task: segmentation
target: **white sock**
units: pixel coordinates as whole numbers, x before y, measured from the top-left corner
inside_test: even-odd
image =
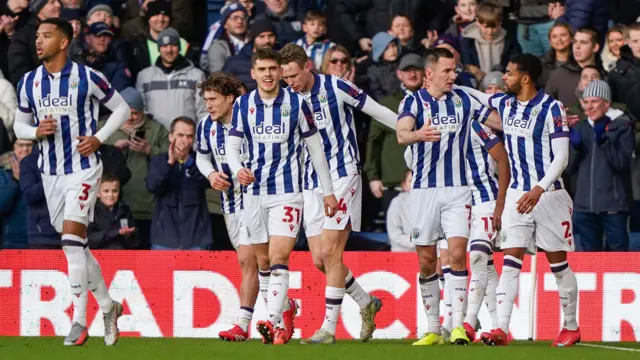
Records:
[[[341,306],[345,292],[345,288],[339,288],[327,286],[325,291],[326,311],[325,318],[322,327],[333,335],[336,333],[336,328],[340,311]]]
[[[268,301],[267,306],[270,320],[273,325],[277,325],[282,318],[285,299],[286,299],[289,285],[289,273],[288,266],[280,264],[271,266],[271,273],[268,291]]]
[[[246,332],[248,329],[248,327],[253,315],[253,309],[249,307],[243,307],[245,306],[241,307],[239,312],[236,325],[238,325],[242,330]]]
[[[450,277],[450,282],[449,293],[451,296],[452,323],[451,328],[463,327],[465,307],[465,303],[467,295],[468,277],[468,270],[457,271],[451,270]]]
[[[488,263],[487,280],[487,284],[484,301],[491,318],[492,324],[492,329],[497,329],[499,326],[496,307],[497,306],[496,299],[496,291],[498,286],[499,278],[498,274],[495,267],[493,260],[493,255],[491,255]]]
[[[471,245],[471,251],[469,255],[471,275],[469,286],[467,313],[464,321],[473,327],[476,323],[478,314],[486,291],[488,273],[487,275],[489,254],[491,250],[485,246],[483,241],[481,244],[476,244],[472,242]],[[478,250],[473,250],[475,246]]]
[[[434,274],[425,278],[421,276],[419,278],[419,283],[423,304],[427,318],[428,325],[427,332],[432,333],[440,334],[440,318],[439,314],[440,298],[440,290],[438,282],[438,274]]]
[[[522,261],[515,257],[507,255],[505,256],[502,270],[502,274],[500,278],[496,296],[497,304],[497,311],[499,326],[506,334],[508,334],[511,314],[513,309],[513,306],[519,290],[519,277],[522,266]]]
[[[68,264],[68,280],[71,287],[71,291],[73,295],[72,299],[74,307],[74,313],[73,318],[86,327],[87,289],[87,268],[86,270],[87,259],[83,247],[86,242],[81,238],[77,236],[68,234],[63,234],[62,239],[63,250]]]
[[[442,325],[447,331],[451,332],[452,328],[451,326],[452,322],[452,315],[453,315],[451,298],[450,293],[451,282],[450,269],[450,265],[443,265],[442,270],[445,278],[444,285],[443,293],[444,309],[445,312],[443,316],[443,320]]]
[[[370,295],[365,291],[364,291],[360,285],[353,276],[352,272],[349,269],[348,272],[345,284],[345,290],[346,294],[350,296],[358,305],[362,309],[368,306],[372,300]]]
[[[74,308],[73,313],[73,318],[72,322],[76,324],[76,322],[85,327],[87,326],[87,312],[88,292],[84,290],[84,292],[76,296],[72,296]]]
[[[268,291],[270,279],[270,274],[271,274],[270,270],[265,271],[259,270],[259,293],[265,304],[265,308],[268,304]]]
[[[578,326],[576,316],[578,292],[577,280],[575,275],[566,261],[559,263],[550,265],[552,271],[556,279],[560,300],[564,315],[564,320],[563,327],[569,330],[577,330]]]
[[[84,249],[87,260],[87,273],[89,290],[91,291],[99,306],[103,314],[111,312],[113,305],[113,301],[108,292],[99,264],[88,248]]]

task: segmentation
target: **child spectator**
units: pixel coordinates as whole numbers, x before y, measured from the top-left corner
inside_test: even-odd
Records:
[[[476,13],[478,5],[476,0],[456,0],[454,9],[456,14],[451,21],[453,22],[446,31],[445,34],[447,34],[455,37],[456,39],[461,40],[463,32],[466,27],[474,22],[476,18]]]
[[[412,175],[411,168],[405,171],[405,176],[404,180],[401,184],[402,192],[392,199],[387,212],[387,219],[386,223],[389,239],[391,246],[391,251],[396,252],[411,252],[415,251],[415,245],[411,243],[411,229],[410,216],[409,198],[410,196],[409,191],[411,187]]]
[[[325,37],[327,32],[327,19],[326,14],[315,10],[311,10],[306,13],[302,27],[305,36],[297,40],[295,44],[300,46],[306,51],[307,55],[314,65],[314,69],[318,70],[321,69],[323,60],[325,55],[329,49],[335,46],[335,44]]]
[[[98,197],[99,201],[95,204],[94,219],[89,225],[88,230],[88,244],[90,249],[108,249],[113,250],[132,249],[138,244],[134,220],[130,208],[122,201],[120,201],[120,182],[117,176],[107,173],[102,176]]]
[[[514,36],[509,36],[506,31],[501,25],[503,16],[501,7],[492,3],[482,3],[477,7],[476,22],[466,27],[462,33],[461,48],[462,63],[465,64],[467,70],[480,82],[485,74],[492,71],[503,71],[508,63],[511,56],[521,52],[521,48]]]
[[[389,33],[398,39],[403,48],[401,52],[405,55],[407,52],[422,55],[425,49],[425,45],[431,44],[428,38],[422,39],[414,34],[414,27],[409,17],[403,14],[398,14],[393,17],[390,26]]]
[[[393,94],[400,86],[400,80],[395,76],[389,76],[396,73],[400,56],[401,46],[399,40],[389,33],[384,32],[380,32],[374,36],[372,41],[373,45],[371,56],[373,63],[367,70],[367,74],[369,81],[370,93],[374,99],[378,101],[386,96]]]

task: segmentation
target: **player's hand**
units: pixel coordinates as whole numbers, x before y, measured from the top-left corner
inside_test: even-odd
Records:
[[[135,227],[131,228],[127,227],[123,228],[122,227],[119,231],[119,234],[126,237],[130,235],[135,231]]]
[[[97,151],[101,144],[100,140],[94,136],[80,136],[76,138],[80,141],[77,147],[79,153],[84,156],[89,156]]]
[[[325,216],[332,217],[336,214],[338,205],[337,201],[334,195],[332,194],[333,195],[325,196],[324,198],[324,202]]]
[[[579,121],[580,120],[578,115],[574,114],[567,114],[567,123],[569,127],[572,127],[576,125]]]
[[[56,130],[57,126],[56,120],[50,115],[49,115],[39,122],[38,126],[36,130],[36,136],[38,137],[42,137],[52,135],[54,135]]]
[[[496,202],[493,215],[493,227],[496,231],[500,231],[501,229],[501,219],[504,208],[505,205],[503,201],[496,201]]]
[[[540,198],[544,191],[540,186],[535,186],[535,187],[523,195],[517,202],[518,207],[517,208],[518,213],[523,214],[529,214],[537,204]]]
[[[425,123],[420,129],[415,131],[417,136],[417,140],[423,142],[435,142],[440,141],[441,135],[439,131],[435,127],[431,126],[431,120],[427,119]]]
[[[225,173],[219,172],[214,171],[209,174],[208,179],[212,188],[216,190],[222,191],[226,191],[229,187],[230,183],[227,181],[228,177]]]
[[[142,153],[148,155],[150,154],[151,148],[150,143],[145,139],[140,138],[136,137],[133,137],[129,142],[129,148],[134,151]]]
[[[370,189],[371,191],[374,196],[375,197],[379,199],[383,197],[383,185],[382,181],[378,180],[373,180],[369,182]]]
[[[255,177],[254,176],[250,170],[246,168],[243,168],[238,171],[237,176],[239,181],[242,185],[247,186],[254,182],[255,181]]]

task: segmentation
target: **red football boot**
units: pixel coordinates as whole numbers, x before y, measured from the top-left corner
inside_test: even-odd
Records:
[[[286,344],[289,340],[287,337],[288,331],[284,329],[278,328],[277,330],[276,328],[275,336],[273,342],[274,345],[281,345]]]
[[[556,339],[552,344],[552,347],[568,347],[578,343],[581,341],[581,332],[579,328],[575,330],[570,330],[563,328],[560,333]]]
[[[486,345],[495,346],[506,346],[508,343],[508,336],[501,328],[491,330],[488,334],[487,332],[481,334],[481,338],[482,342]]]
[[[294,299],[289,299],[290,309],[283,312],[282,316],[282,320],[284,324],[285,338],[287,343],[292,338],[294,331],[294,321],[297,314],[297,310],[298,306]]]
[[[270,321],[266,320],[260,320],[257,324],[257,329],[258,331],[261,335],[263,344],[272,344],[275,336],[275,329],[273,325]]]
[[[243,341],[247,340],[249,336],[248,332],[243,330],[240,326],[236,325],[234,325],[230,330],[222,331],[219,334],[219,338],[226,341],[232,341],[234,342],[239,341]]]
[[[476,338],[476,332],[474,328],[468,323],[466,321],[463,325],[464,328],[467,336],[470,342],[473,342]]]

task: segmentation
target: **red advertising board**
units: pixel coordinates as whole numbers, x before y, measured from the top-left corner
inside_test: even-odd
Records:
[[[124,336],[167,337],[217,337],[218,332],[229,327],[234,322],[239,303],[240,272],[234,252],[110,251],[95,251],[112,297],[125,304],[125,314],[118,323]],[[71,325],[71,293],[66,277],[66,259],[61,251],[5,251],[0,251],[0,336],[65,336]],[[584,341],[640,341],[640,263],[638,255],[633,253],[572,253],[569,261],[578,278],[579,296],[578,316]],[[425,330],[426,319],[419,296],[417,257],[412,253],[353,252],[346,254],[345,261],[365,290],[381,298],[384,305],[378,317],[375,338],[414,338]],[[300,304],[300,310],[296,322],[296,338],[310,336],[321,324],[324,317],[324,276],[313,266],[309,253],[294,253],[290,266],[290,296]],[[536,269],[535,339],[548,340],[555,338],[561,326],[562,317],[555,280],[543,255],[539,256]],[[521,275],[519,296],[512,316],[511,333],[517,339],[528,338],[531,273],[531,261],[527,257]],[[337,334],[339,338],[358,338],[360,326],[359,311],[354,301],[345,298]],[[96,303],[90,299],[88,321],[91,336],[102,336],[102,320]],[[253,322],[267,317],[263,301],[257,301]],[[480,316],[484,331],[491,326],[488,314],[483,307]],[[496,253],[496,264],[500,267],[501,257]],[[251,337],[258,337],[254,330]]]

